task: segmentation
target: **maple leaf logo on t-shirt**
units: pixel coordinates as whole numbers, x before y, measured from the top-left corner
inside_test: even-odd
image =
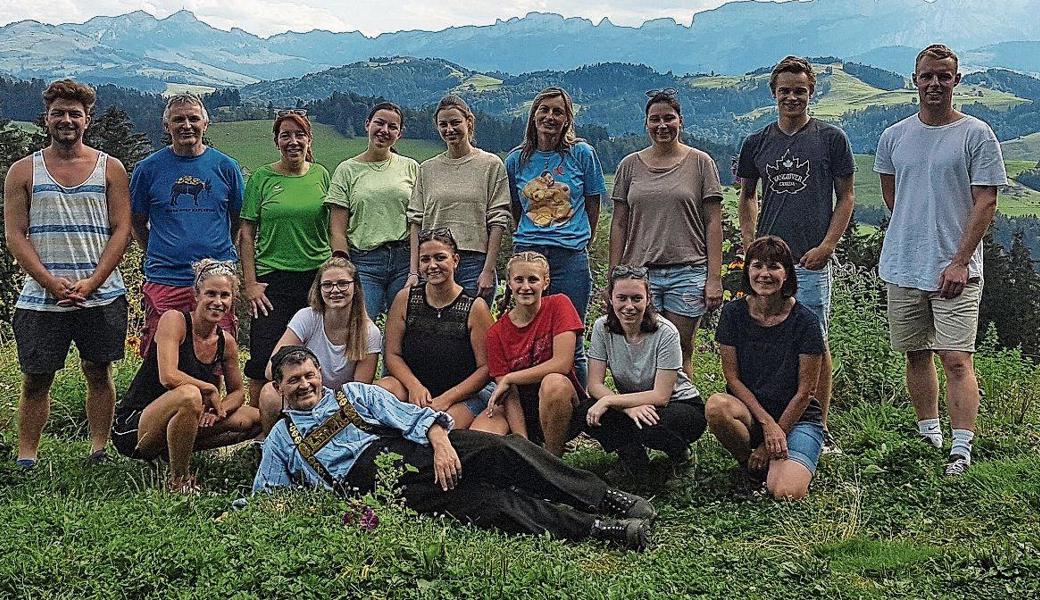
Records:
[[[779,194],[796,194],[807,187],[809,175],[809,161],[790,156],[792,150],[788,149],[775,163],[766,165],[766,173],[771,192]]]

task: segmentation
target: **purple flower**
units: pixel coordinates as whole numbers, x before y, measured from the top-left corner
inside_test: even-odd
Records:
[[[375,512],[371,507],[367,506],[363,509],[359,525],[361,529],[366,532],[372,532],[379,526],[379,518]]]

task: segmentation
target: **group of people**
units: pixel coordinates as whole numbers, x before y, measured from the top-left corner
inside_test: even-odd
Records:
[[[302,109],[277,110],[271,133],[281,158],[244,178],[237,162],[203,142],[209,119],[202,101],[188,94],[170,96],[162,118],[172,143],[139,163],[130,179],[119,161],[82,143],[95,99],[92,88],[66,79],[52,83],[44,94],[50,146],[12,165],[5,184],[5,228],[10,250],[28,275],[12,321],[24,380],[19,405],[19,466],[33,468],[49,408],[49,388],[75,341],[86,380],[92,463],[107,460],[107,440],[130,458],[168,458],[172,490],[196,489],[188,464],[193,450],[264,439],[255,491],[303,483],[341,491],[371,488],[378,455],[394,450],[417,469],[406,472],[401,494],[419,512],[443,512],[482,526],[580,539],[592,536],[641,549],[655,513],[648,502],[559,461],[573,437],[585,431],[619,459],[608,480],[646,477],[651,448],[678,466],[690,460],[690,444],[709,429],[750,478],[779,498],[803,498],[830,437],[831,360],[828,345],[833,253],[852,216],[855,162],[843,131],[808,115],[817,80],[809,61],[787,56],[769,76],[779,118],[744,141],[736,166],[745,295],[724,305],[716,332],[727,389],[702,400],[693,366],[696,331],[704,314],[722,306],[722,185],[712,157],[682,142],[683,110],[674,89],[647,91],[645,124],[651,145],[620,161],[613,186],[605,315],[593,322],[587,349],[585,316],[593,293],[589,258],[606,184],[595,150],[575,135],[575,108],[566,90],[550,86],[533,99],[523,141],[504,160],[475,146],[475,115],[457,95],[443,98],[433,114],[446,151],[420,164],[394,150],[405,130],[404,111],[388,101],[373,106],[365,122],[367,149],[329,172],[313,159],[311,123]],[[957,57],[948,47],[933,44],[918,55],[913,76],[920,111],[883,132],[874,164],[892,217],[878,270],[887,284],[892,345],[907,355],[907,383],[922,439],[941,449],[935,352],[946,373],[953,442],[945,472],[954,476],[967,470],[980,396],[971,363],[982,283],[980,240],[994,213],[998,186],[1007,184],[998,142],[988,125],[953,108],[953,90],[960,80]],[[132,236],[145,252],[140,369],[117,406],[110,363],[123,357],[127,328],[126,289],[117,267]],[[249,357],[240,371],[234,305],[241,284],[250,311]],[[499,246],[510,229],[515,252],[505,267],[507,304],[494,320]]]

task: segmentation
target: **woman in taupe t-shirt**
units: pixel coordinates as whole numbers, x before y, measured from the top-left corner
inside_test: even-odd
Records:
[[[692,353],[696,330],[703,314],[719,307],[722,301],[721,265],[722,241],[721,207],[722,193],[717,167],[709,154],[681,143],[683,120],[675,89],[649,91],[645,122],[651,145],[624,158],[617,168],[612,196],[614,206],[610,237],[610,268],[620,264],[648,268],[653,305],[679,330],[684,371],[693,380]]]

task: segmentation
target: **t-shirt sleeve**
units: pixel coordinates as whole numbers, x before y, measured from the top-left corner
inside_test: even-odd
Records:
[[[992,129],[983,123],[974,131],[970,142],[969,172],[970,184],[976,186],[998,186],[1007,184],[1007,178],[1000,145]]]
[[[423,220],[425,197],[424,199],[423,171],[422,167],[420,167],[406,210],[407,223],[412,224],[421,225]]]
[[[660,334],[656,348],[656,368],[660,370],[678,370],[682,369],[682,358],[680,341],[678,333],[675,329],[661,325],[659,330]]]
[[[702,156],[701,198],[706,201],[708,200],[721,201],[723,197],[722,188],[720,177],[715,161],[709,156]]]
[[[348,175],[348,170],[344,163],[341,163],[335,170],[331,178],[328,190],[323,203],[333,205],[348,209],[351,208],[349,200],[350,192],[350,187]]]
[[[806,308],[803,307],[799,312],[800,318],[799,323],[800,333],[797,346],[799,354],[821,355],[825,352],[825,345],[822,332],[816,315]]]
[[[590,346],[588,350],[588,357],[600,361],[607,362],[607,337],[610,333],[606,330],[605,319],[601,318],[594,323],[592,330]]]
[[[297,311],[290,320],[287,326],[304,344],[313,336],[315,328],[321,321],[316,312],[308,306]]]
[[[892,158],[892,150],[893,136],[891,128],[884,130],[879,139],[873,169],[875,173],[890,175],[895,175],[895,167]]]
[[[615,175],[611,198],[613,202],[628,203],[628,194],[631,181],[631,154],[620,162]]]
[[[547,308],[552,312],[550,314],[552,326],[552,333],[554,337],[561,333],[571,331],[581,333],[584,329],[584,324],[581,319],[569,297],[561,293],[547,297],[550,303]]]
[[[486,346],[489,374],[493,378],[504,376],[509,372],[508,361],[501,338],[501,328],[493,326],[488,330],[486,342]],[[504,315],[499,318],[508,318],[508,316]]]
[[[367,321],[367,335],[366,354],[379,354],[382,350],[382,335],[378,327],[371,321]]]
[[[850,142],[846,134],[840,130],[837,130],[832,138],[830,151],[831,171],[834,176],[840,178],[847,177],[854,174],[856,170],[856,165]]]
[[[601,165],[593,147],[587,144],[583,144],[584,150],[581,155],[583,171],[582,175],[583,179],[584,191],[586,197],[598,195],[602,196],[606,195],[606,184]]]
[[[728,346],[737,346],[739,341],[738,335],[739,327],[739,308],[737,305],[740,300],[729,302],[722,310],[716,330],[716,341],[720,344]]]
[[[761,176],[754,161],[754,151],[757,144],[757,136],[751,135],[746,138],[742,144],[738,157],[737,172],[737,176],[741,178],[754,179],[759,179]]]
[[[261,198],[262,180],[267,178],[262,175],[262,171],[258,170],[251,175],[246,183],[243,202],[239,218],[254,222],[259,220]]]
[[[133,171],[130,181],[131,208],[133,214],[148,214],[150,206],[151,171],[146,164],[138,165]]]
[[[230,214],[236,215],[240,214],[243,204],[245,183],[243,177],[241,167],[237,161],[230,159],[229,171],[229,190],[228,207]]]

